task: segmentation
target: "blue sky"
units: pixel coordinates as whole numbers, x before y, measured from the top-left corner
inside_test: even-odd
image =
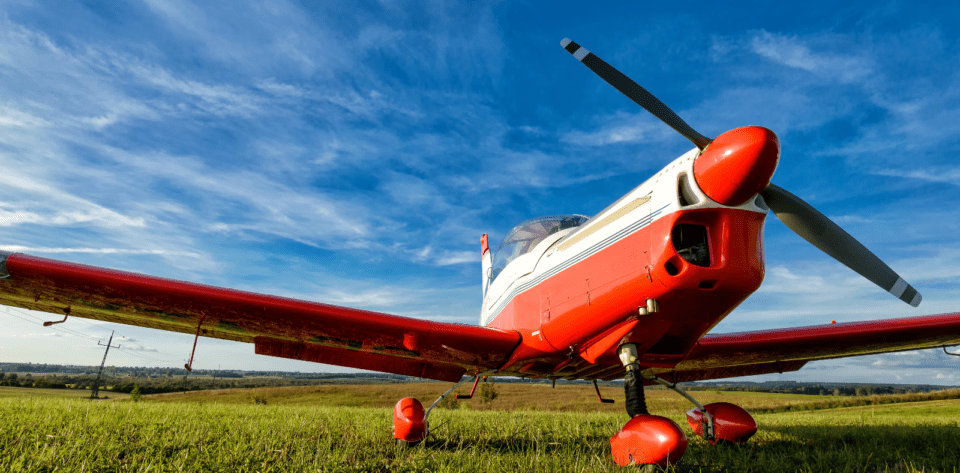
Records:
[[[582,2],[402,3],[181,2],[177,1],[40,3],[24,0],[0,4],[0,249],[181,279],[442,321],[477,323],[480,301],[479,236],[486,231],[495,245],[513,225],[530,217],[557,213],[595,214],[692,145],[605,84],[558,45],[568,36],[637,80],[708,137],[745,124],[767,126],[780,136],[783,152],[774,182],[804,198],[849,231],[921,291],[925,302],[913,310],[802,241],[771,215],[766,226],[767,276],[762,288],[714,331],[725,332],[960,311],[960,223],[953,203],[960,201],[960,76],[959,5],[916,2],[793,3],[767,2],[593,6]],[[0,309],[0,361],[98,364],[109,330],[116,330],[122,347],[107,360],[116,365],[183,366],[193,337],[74,319],[54,330],[39,325],[53,316],[5,308]],[[960,359],[929,351],[813,363],[803,371],[760,379],[959,384]],[[331,371],[329,367],[253,355],[253,346],[201,338],[194,365],[199,368]]]

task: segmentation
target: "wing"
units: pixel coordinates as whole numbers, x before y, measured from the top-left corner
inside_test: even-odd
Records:
[[[459,381],[464,374],[472,374],[501,367],[520,340],[519,333],[476,326],[433,322],[362,310],[184,282],[18,254],[0,255],[0,304],[54,313],[205,336],[255,344],[255,353],[329,364],[448,381]]]
[[[652,373],[675,382],[713,379],[798,370],[809,361],[844,357],[892,352],[960,344],[960,313],[948,314],[770,330],[710,335],[703,337],[687,358],[673,369]]]

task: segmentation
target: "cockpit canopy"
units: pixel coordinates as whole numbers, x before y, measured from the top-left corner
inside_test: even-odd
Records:
[[[491,282],[495,279],[510,262],[531,250],[548,236],[562,230],[579,226],[589,219],[581,215],[554,215],[530,219],[513,228],[507,235],[498,248],[493,258],[492,265]]]

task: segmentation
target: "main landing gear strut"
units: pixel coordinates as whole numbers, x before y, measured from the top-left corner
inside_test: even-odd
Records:
[[[419,400],[412,398],[404,398],[396,403],[393,416],[393,436],[397,441],[397,446],[414,446],[420,443],[429,433],[429,424],[428,420],[430,412],[447,396],[469,378],[463,378],[441,395],[425,410]],[[495,371],[489,371],[475,375],[474,382],[470,395],[457,397],[463,399],[469,399],[474,393],[480,380]]]
[[[644,379],[641,373],[635,344],[623,344],[619,350],[619,356],[626,369],[625,384],[626,409],[631,419],[611,440],[611,452],[614,460],[619,466],[652,464],[663,466],[679,462],[687,448],[687,439],[681,427],[668,418],[649,414],[646,406],[643,387]],[[711,444],[726,442],[739,444],[747,441],[757,430],[756,422],[745,410],[733,404],[721,402],[702,405],[675,384],[651,375],[645,378],[656,382],[676,392],[697,406],[687,412],[687,421],[693,431]]]

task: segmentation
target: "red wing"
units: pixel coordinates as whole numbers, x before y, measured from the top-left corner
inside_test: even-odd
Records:
[[[960,344],[960,313],[938,315],[771,330],[710,335],[703,337],[689,356],[674,369],[662,371],[657,375],[678,382],[799,370],[808,361]]]
[[[0,281],[0,304],[36,310],[184,333],[195,334],[200,324],[201,334],[207,337],[254,343],[256,353],[370,370],[449,381],[459,381],[462,375],[500,368],[520,341],[519,333],[483,327],[425,321],[380,313],[178,281],[18,254],[6,256],[0,265],[9,275]]]

